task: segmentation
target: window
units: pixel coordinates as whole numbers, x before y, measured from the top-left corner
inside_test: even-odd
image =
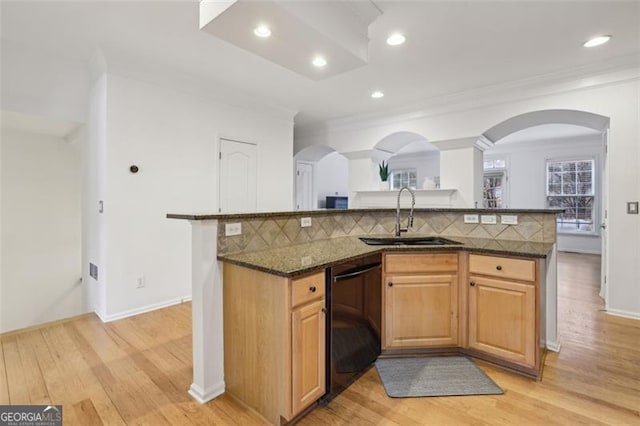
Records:
[[[549,160],[547,164],[547,206],[551,208],[560,208],[565,209],[564,213],[558,215],[557,220],[558,231],[579,232],[595,232],[594,218],[595,191],[594,173],[595,162],[592,158],[584,160],[569,160],[565,161]]]
[[[483,163],[484,167],[484,170],[505,169],[506,167],[506,159],[504,158],[495,158],[493,159],[485,159]]]
[[[391,171],[391,189],[399,189],[406,186],[412,189],[417,189],[417,173],[415,169],[409,170]]]

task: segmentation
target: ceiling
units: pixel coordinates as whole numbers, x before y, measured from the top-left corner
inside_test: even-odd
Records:
[[[199,5],[197,1],[12,1],[2,0],[2,38],[6,40],[86,64],[97,49],[101,49],[107,57],[137,58],[136,63],[189,76],[204,87],[218,86],[272,105],[299,111],[295,119],[297,126],[357,115],[381,113],[447,95],[579,69],[599,69],[640,64],[640,1],[374,1],[382,13],[369,27],[368,64],[322,80],[308,78],[222,40],[199,29]],[[590,49],[581,46],[584,41],[597,34],[613,34],[613,39],[608,44]],[[390,31],[402,31],[408,39],[404,45],[391,47],[384,42]],[[372,90],[382,90],[386,95],[380,99],[371,99]],[[302,54],[292,50],[291,55]]]

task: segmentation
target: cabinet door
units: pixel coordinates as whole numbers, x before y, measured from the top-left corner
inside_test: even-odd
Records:
[[[458,341],[457,312],[458,301],[457,288],[457,275],[434,275],[404,276],[386,275],[385,280],[385,325],[384,348],[413,348],[443,346],[456,346]]]
[[[292,410],[294,416],[322,396],[325,392],[325,343],[326,339],[325,332],[325,326],[324,299],[301,306],[292,311]]]
[[[535,366],[535,352],[536,348],[535,333],[535,285],[518,283],[475,276],[471,275],[470,279],[469,296],[469,347],[476,349],[495,356],[529,366]]]

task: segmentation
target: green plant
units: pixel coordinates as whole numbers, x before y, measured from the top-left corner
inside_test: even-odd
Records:
[[[382,182],[387,182],[389,175],[388,163],[387,162],[386,164],[384,160],[379,165],[379,174]]]

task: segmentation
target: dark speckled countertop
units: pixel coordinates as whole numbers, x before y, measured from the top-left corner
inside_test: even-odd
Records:
[[[519,241],[467,238],[456,237],[452,239],[463,244],[457,245],[429,246],[371,246],[364,243],[357,237],[349,237],[332,238],[300,244],[254,252],[219,255],[218,260],[239,265],[284,277],[292,277],[332,266],[367,255],[389,251],[453,251],[464,250],[470,252],[524,257],[545,258],[553,247],[552,243],[538,243]]]
[[[170,219],[178,219],[198,221],[205,220],[226,220],[260,218],[273,218],[295,216],[314,216],[332,214],[359,213],[395,212],[396,208],[369,208],[351,209],[321,209],[309,211],[286,211],[272,212],[238,213],[225,214],[219,213],[169,213],[165,216]],[[425,212],[430,213],[458,213],[481,214],[557,214],[565,211],[563,209],[556,209],[552,208],[544,209],[514,209],[454,208],[414,208],[415,213]]]

